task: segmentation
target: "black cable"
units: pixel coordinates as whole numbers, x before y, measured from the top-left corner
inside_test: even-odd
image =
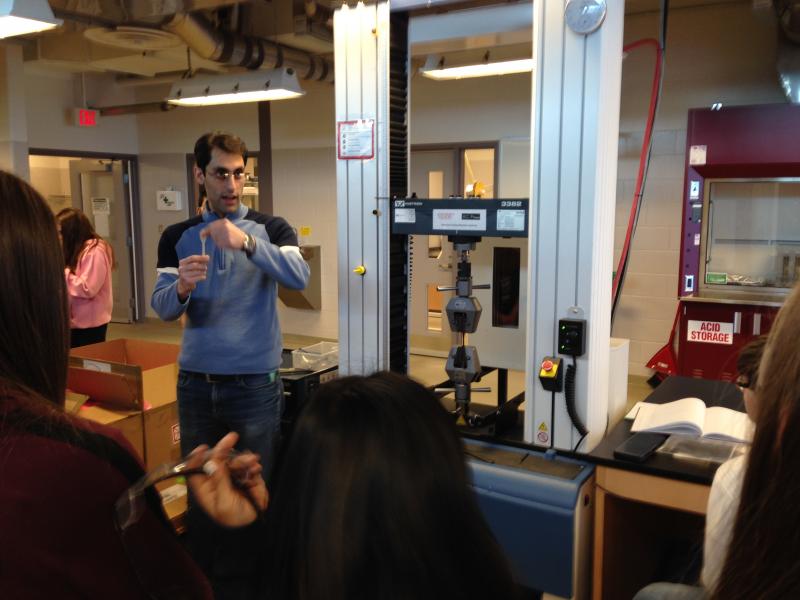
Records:
[[[588,434],[588,431],[587,434],[582,435],[581,437],[573,449],[573,452],[577,452],[577,451],[581,444],[584,440]]]
[[[551,429],[550,442],[550,448],[554,447],[555,420],[555,406],[556,392],[552,390],[551,397],[551,421],[550,425]]]
[[[576,359],[574,355],[572,364],[568,366],[565,375],[564,388],[566,408],[571,421],[578,433],[584,436],[589,432],[578,415],[575,404]]]

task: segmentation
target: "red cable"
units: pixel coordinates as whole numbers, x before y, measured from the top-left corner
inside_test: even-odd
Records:
[[[650,38],[633,42],[623,47],[623,52],[629,52],[641,46],[652,45],[656,51],[656,60],[648,116],[640,154],[639,168],[633,202],[631,208],[625,240],[615,276],[612,285],[612,298],[616,298],[623,274],[623,268],[626,263],[633,235],[644,176],[645,165],[654,123],[661,72],[662,56],[662,50],[657,40]]]

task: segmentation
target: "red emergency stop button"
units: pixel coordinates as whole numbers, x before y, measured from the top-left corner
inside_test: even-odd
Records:
[[[552,361],[548,359],[549,360],[544,360],[541,365],[541,369],[547,372],[549,372],[553,369],[553,365],[554,366]]]

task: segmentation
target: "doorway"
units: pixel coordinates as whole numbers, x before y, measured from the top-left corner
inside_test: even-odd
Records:
[[[138,266],[134,249],[136,245],[132,199],[132,159],[40,155],[32,153],[29,158],[31,183],[44,197],[54,214],[67,206],[82,210],[92,223],[97,233],[110,244],[114,252],[115,266],[112,272],[112,285],[114,302],[112,312],[112,323],[129,323],[138,320],[140,304],[137,291]]]
[[[447,356],[456,339],[450,329],[444,309],[453,292],[437,292],[437,286],[453,286],[455,282],[455,260],[453,251],[445,236],[431,235],[411,235],[409,243],[410,290],[409,307],[409,347],[412,354]],[[410,194],[421,198],[440,199],[465,196],[493,198],[496,187],[496,143],[470,145],[413,147],[410,156]]]

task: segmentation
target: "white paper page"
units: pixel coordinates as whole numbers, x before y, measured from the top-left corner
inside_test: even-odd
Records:
[[[703,437],[714,439],[751,442],[754,431],[754,426],[752,422],[745,412],[737,411],[723,407],[709,407],[706,412]]]
[[[697,398],[685,398],[661,405],[649,403],[643,403],[639,410],[631,429],[632,432],[645,431],[656,431],[666,433],[678,433],[701,436],[704,419],[705,407],[704,402]]]
[[[639,409],[645,403],[642,401],[638,401],[630,410],[624,417],[625,420],[634,420],[638,414]]]

